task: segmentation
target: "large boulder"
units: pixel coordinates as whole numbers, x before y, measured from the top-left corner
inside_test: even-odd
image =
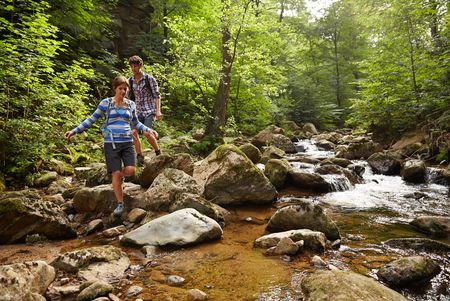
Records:
[[[248,203],[266,203],[270,202],[276,197],[277,193],[276,189],[264,175],[262,171],[252,163],[253,162],[234,145],[221,145],[216,149],[206,158],[200,161],[195,164],[193,176],[199,184],[204,187],[204,197],[219,205],[225,204]]]
[[[377,275],[391,286],[396,287],[400,287],[413,285],[423,283],[428,281],[438,274],[441,270],[437,262],[431,259],[420,256],[412,256],[408,257],[402,258],[393,261],[379,269]]]
[[[203,191],[203,187],[198,184],[193,177],[181,170],[170,168],[166,168],[155,178],[150,188],[144,193],[142,198],[131,200],[131,207],[138,207],[147,210],[152,210],[167,211],[171,204],[175,202],[179,195],[186,193],[196,194],[200,195]]]
[[[50,239],[67,239],[76,237],[76,231],[73,229],[61,207],[52,202],[42,200],[37,191],[31,190],[22,190],[24,191],[10,192],[6,193],[0,196],[0,244],[20,242],[24,242],[27,235],[38,234]]]
[[[73,201],[74,209],[79,213],[89,213],[87,212],[96,213],[111,213],[117,205],[117,202],[111,185],[101,185],[94,187],[86,187],[79,190],[74,194]],[[129,183],[124,183],[124,203],[126,209],[130,207],[130,204],[137,204],[142,197],[144,190],[142,190],[140,185]]]
[[[301,281],[301,287],[306,300],[313,301],[325,300],[342,301],[384,301],[388,300],[397,301],[407,301],[407,299],[395,291],[377,282],[373,279],[350,271],[330,270],[332,271],[318,271],[308,275]]]
[[[263,146],[267,146],[271,145],[271,143],[275,134],[284,134],[284,133],[283,129],[278,127],[274,125],[271,125],[261,131],[256,135],[255,135],[251,141],[252,144],[259,148],[262,148]]]
[[[299,229],[309,229],[315,231],[323,232],[329,240],[333,240],[340,239],[340,235],[339,230],[335,223],[329,218],[321,207],[309,201],[295,198],[296,204],[283,207],[277,210],[273,216],[270,219],[267,226],[267,230],[271,232],[275,232]]]
[[[203,215],[196,210],[191,208],[182,209],[155,219],[130,232],[126,233],[119,241],[123,244],[129,244],[137,246],[151,245],[156,246],[183,246],[221,238],[223,232],[220,226],[215,220]]]
[[[27,301],[43,301],[47,300],[43,296],[51,282],[54,281],[56,274],[54,268],[43,261],[34,261],[30,262],[26,262],[0,266],[0,300],[5,301],[16,301],[20,300]]]
[[[387,175],[399,175],[401,167],[401,160],[399,156],[395,153],[389,152],[378,152],[371,155],[367,160],[372,169],[375,173]]]
[[[150,187],[155,178],[166,168],[171,168],[178,169],[183,171],[189,175],[192,175],[193,171],[193,166],[194,162],[192,157],[186,153],[180,153],[172,156],[165,154],[160,155],[152,157],[150,161],[146,163],[144,168],[141,173],[139,177],[139,181],[142,187],[146,188]]]
[[[401,175],[403,179],[404,180],[408,182],[415,183],[425,183],[426,181],[427,171],[426,166],[424,161],[420,160],[410,160],[406,161],[401,171]]]
[[[319,192],[328,192],[332,191],[332,186],[328,183],[324,177],[318,174],[314,173],[297,170],[290,170],[288,180],[295,186],[302,189],[314,191]]]

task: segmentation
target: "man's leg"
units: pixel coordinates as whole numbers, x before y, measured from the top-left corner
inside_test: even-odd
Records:
[[[157,142],[157,137],[154,133],[150,133],[146,132],[144,134],[147,139],[147,140],[154,150],[156,155],[160,155],[161,153],[159,146]],[[154,119],[155,121],[155,115],[153,114],[149,114],[151,115],[146,116],[144,121],[143,124],[150,128],[153,129]]]
[[[143,166],[144,164],[144,158],[142,154],[142,148],[139,136],[139,132],[137,129],[133,129],[132,131],[133,139],[133,143],[136,151],[137,157],[137,162],[139,166]]]

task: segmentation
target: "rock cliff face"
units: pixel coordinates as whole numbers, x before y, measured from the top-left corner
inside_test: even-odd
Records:
[[[115,53],[122,57],[128,58],[130,56],[136,54],[141,54],[143,49],[139,49],[140,45],[144,45],[139,37],[150,32],[151,16],[155,9],[149,3],[149,1],[143,0],[120,0],[117,5],[116,14],[117,18],[116,22],[117,28],[117,39],[114,41]]]

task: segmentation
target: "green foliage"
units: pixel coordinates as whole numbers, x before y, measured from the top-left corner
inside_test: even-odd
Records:
[[[90,63],[88,59],[81,58],[64,68],[57,66],[61,71],[55,72],[56,64],[54,60],[58,53],[65,52],[65,42],[56,39],[57,28],[48,23],[49,16],[43,12],[48,5],[44,2],[37,2],[29,0],[20,2],[26,4],[27,10],[22,10],[20,6],[14,7],[2,7],[1,16],[9,15],[11,20],[19,20],[15,22],[11,22],[1,18],[2,29],[9,29],[9,32],[3,35],[0,41],[0,77],[2,84],[0,91],[0,112],[2,116],[0,124],[1,131],[0,142],[4,162],[2,168],[7,175],[13,175],[19,179],[25,177],[28,173],[38,171],[41,167],[43,162],[47,161],[63,148],[63,132],[73,124],[74,117],[78,117],[86,113],[86,107],[83,102],[88,96],[89,88],[85,80],[93,76],[93,71],[89,67]]]

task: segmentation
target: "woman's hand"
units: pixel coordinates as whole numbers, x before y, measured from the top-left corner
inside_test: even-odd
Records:
[[[64,135],[64,137],[69,143],[70,141],[70,137],[74,135],[71,134],[71,131],[67,131]]]

